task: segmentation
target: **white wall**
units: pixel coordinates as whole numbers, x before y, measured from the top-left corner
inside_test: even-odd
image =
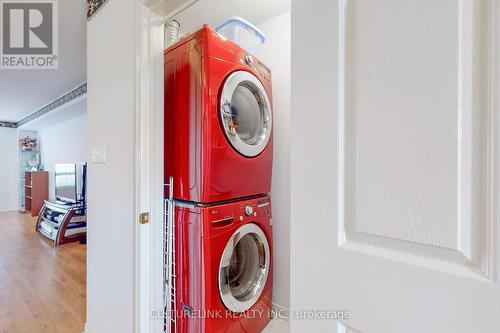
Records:
[[[87,128],[86,130],[87,117],[85,113],[78,116],[41,129],[39,131],[41,154],[41,162],[45,171],[49,171],[49,199],[55,199],[54,184],[54,178],[53,167],[55,163],[74,163],[86,161],[87,156],[86,151],[86,146]],[[86,108],[86,103],[79,103],[75,106],[82,108]]]
[[[103,145],[107,145],[107,163],[103,164],[90,163],[88,172],[87,287],[87,322],[86,329],[88,333],[103,333],[112,332],[129,333],[134,332],[134,270],[134,239],[134,169],[135,155],[134,151],[135,115],[135,83],[136,57],[135,40],[136,0],[122,0],[120,1],[108,1],[87,24],[88,59],[87,134],[89,149]]]
[[[338,152],[338,116],[337,112],[338,98],[338,49],[338,21],[334,19],[337,15],[338,2],[329,0],[314,1],[314,5],[309,1],[292,0],[292,33],[291,138],[291,245],[291,310],[306,309],[337,309],[330,306],[337,296],[331,292],[330,284],[335,272],[344,268],[332,265],[332,254],[337,246],[336,236],[337,208],[335,199],[338,189],[337,178],[338,170],[334,167]],[[293,332],[336,332],[335,321],[325,320],[300,320],[292,317],[291,326]]]
[[[17,182],[18,176],[17,151],[17,129],[0,127],[0,155],[1,159],[0,168],[0,212],[5,211],[16,210],[18,205],[18,186]]]
[[[272,184],[273,226],[274,276],[273,303],[285,308],[290,308],[290,93],[291,37],[291,15],[289,11],[262,23],[258,27],[265,34],[267,39],[259,59],[271,68],[273,85],[274,145],[273,177]]]

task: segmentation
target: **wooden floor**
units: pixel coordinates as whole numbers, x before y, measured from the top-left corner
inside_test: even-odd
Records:
[[[0,213],[0,333],[82,333],[85,320],[86,274],[86,246],[78,243],[71,243],[54,248],[46,239],[34,230],[35,219],[28,215],[15,212]]]

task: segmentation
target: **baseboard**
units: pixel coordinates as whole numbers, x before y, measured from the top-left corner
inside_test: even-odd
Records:
[[[84,331],[81,333],[92,333],[92,332],[89,328],[87,323],[85,323],[84,327]]]
[[[280,319],[289,322],[290,320],[290,311],[289,309],[277,304],[273,303],[272,305],[273,317],[274,318]]]
[[[4,209],[0,210],[0,213],[4,213],[13,212],[19,211],[18,210],[14,208],[15,209]]]

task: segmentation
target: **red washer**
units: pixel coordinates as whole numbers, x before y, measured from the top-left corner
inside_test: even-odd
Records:
[[[221,205],[205,206],[176,206],[176,213],[176,287],[177,333],[258,333],[267,325],[271,317],[272,299],[272,231],[270,198],[266,196],[258,198]]]
[[[211,203],[270,193],[272,169],[272,121],[271,74],[268,68],[241,48],[206,26],[202,28],[164,51],[165,88],[165,184],[172,175],[175,181],[174,192],[174,199],[201,203]]]

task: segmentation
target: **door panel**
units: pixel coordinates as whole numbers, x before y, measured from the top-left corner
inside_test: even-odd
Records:
[[[292,132],[292,181],[291,185],[292,219],[292,310],[314,309],[351,311],[351,319],[338,323],[326,320],[292,320],[292,331],[297,332],[325,331],[368,333],[494,333],[500,328],[500,289],[497,271],[499,230],[497,223],[499,155],[500,45],[500,3],[492,0],[317,0],[314,6],[306,0],[294,0],[292,8]]]
[[[345,56],[339,60],[343,69],[344,103],[339,111],[343,114],[342,130],[344,145],[344,210],[342,243],[352,241],[423,257],[441,260],[486,271],[491,257],[485,242],[488,223],[484,218],[486,185],[482,177],[485,173],[484,147],[487,132],[483,130],[487,113],[482,110],[485,92],[475,88],[485,86],[486,75],[482,75],[482,57],[485,49],[480,22],[485,19],[484,2],[451,0],[443,1],[350,0],[343,4],[343,16],[340,27],[344,41],[339,50]]]

